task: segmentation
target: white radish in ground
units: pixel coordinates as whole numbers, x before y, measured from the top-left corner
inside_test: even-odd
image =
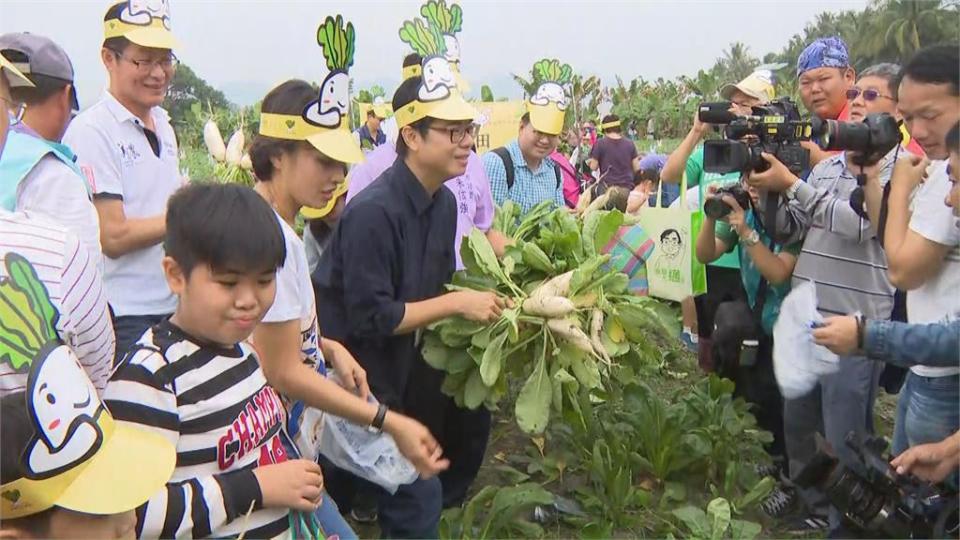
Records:
[[[219,128],[212,118],[205,123],[203,131],[203,136],[204,142],[211,156],[218,162],[224,162],[226,154],[226,148],[222,137]]]

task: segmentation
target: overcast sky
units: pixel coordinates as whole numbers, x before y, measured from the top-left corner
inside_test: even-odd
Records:
[[[651,79],[697,73],[698,69],[710,67],[731,41],[743,41],[757,57],[778,50],[820,12],[864,7],[868,0],[790,0],[750,1],[707,0],[661,1],[548,1],[463,0],[464,28],[460,36],[464,74],[477,96],[481,83],[488,83],[498,96],[520,97],[519,88],[510,80],[510,73],[527,73],[535,60],[548,55],[571,64],[576,73],[600,75],[607,84],[614,84],[616,74],[627,80],[639,75]],[[244,105],[253,102],[274,84],[293,76],[319,82],[327,72],[316,38],[316,28],[328,14],[342,13],[357,28],[357,52],[351,74],[360,88],[379,83],[390,93],[399,80],[400,62],[408,50],[396,35],[402,21],[417,15],[421,1],[409,1],[171,0],[172,28],[185,47],[175,53],[207,81],[226,92],[231,99]],[[27,31],[50,36],[66,49],[74,64],[81,103],[90,104],[102,92],[106,75],[99,58],[103,14],[109,2],[97,0],[0,0],[0,32]]]

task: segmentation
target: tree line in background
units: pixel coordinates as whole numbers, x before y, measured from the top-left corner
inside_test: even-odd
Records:
[[[655,139],[680,139],[689,128],[698,102],[719,100],[719,89],[726,83],[740,81],[760,65],[782,63],[787,66],[778,71],[778,95],[791,97],[800,104],[798,82],[793,70],[798,57],[807,44],[819,37],[839,35],[847,42],[853,67],[860,70],[879,62],[902,63],[920,48],[937,43],[960,41],[960,0],[875,0],[866,9],[820,14],[799,33],[792,36],[782,50],[758,57],[742,42],[733,42],[709,69],[701,69],[695,75],[649,80],[641,76],[626,82],[618,76],[614,85],[604,87],[597,76],[575,75],[568,89],[572,95],[566,127],[580,126],[585,120],[595,120],[606,106],[621,118],[625,126],[633,126],[643,138],[650,128]],[[181,63],[164,104],[178,133],[185,167],[192,174],[207,174],[208,161],[202,140],[203,123],[212,116],[224,134],[242,128],[250,141],[259,124],[259,103],[246,107],[239,107],[228,100],[222,92],[209,85],[188,66]],[[352,92],[357,102],[370,103],[378,96],[390,101],[383,87],[376,85]],[[514,74],[514,79],[528,97],[533,94],[540,82],[532,72],[525,76]],[[484,84],[480,91],[482,101],[495,101],[492,90]],[[360,124],[359,111],[352,107],[353,125]]]

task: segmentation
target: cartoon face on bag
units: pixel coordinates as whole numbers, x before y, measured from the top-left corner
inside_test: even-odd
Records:
[[[534,104],[544,106],[554,102],[560,110],[565,110],[567,106],[567,102],[566,95],[562,86],[554,82],[546,82],[539,86],[535,95],[529,101]]]
[[[170,13],[168,0],[129,0],[128,4],[121,12],[119,16],[120,20],[127,23],[145,26],[150,24],[154,18],[162,20],[165,27],[169,30]]]
[[[456,82],[452,70],[448,61],[443,56],[434,56],[424,60],[422,68],[424,83],[419,92],[419,99],[422,101],[431,101],[443,99],[449,95],[452,88],[456,88]]]
[[[674,260],[682,256],[683,250],[683,240],[680,232],[675,229],[666,229],[661,233],[659,250],[666,259]]]
[[[31,371],[28,400],[38,436],[29,449],[28,465],[35,475],[41,476],[67,468],[72,464],[83,459],[96,449],[101,435],[96,420],[104,408],[91,381],[86,375],[73,352],[66,345],[58,344],[41,358]]]

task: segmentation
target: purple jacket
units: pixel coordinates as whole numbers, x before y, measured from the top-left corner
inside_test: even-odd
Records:
[[[455,241],[456,269],[462,270],[463,266],[460,256],[460,241],[475,227],[484,232],[489,230],[493,221],[495,207],[487,176],[480,158],[475,152],[471,152],[465,174],[447,181],[444,185],[455,195],[458,211]],[[397,158],[394,144],[388,143],[378,146],[365,156],[365,160],[351,169],[349,176],[349,185],[346,197],[346,203],[372,183],[387,169],[392,165]]]

